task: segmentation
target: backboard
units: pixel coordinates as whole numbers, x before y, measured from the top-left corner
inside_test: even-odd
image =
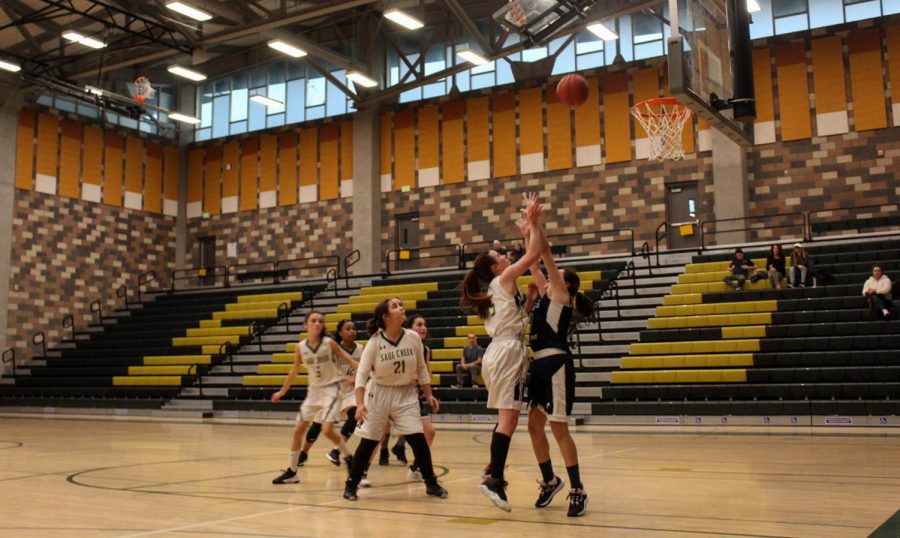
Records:
[[[749,17],[746,0],[669,0],[669,18],[671,34],[668,43],[669,92],[714,127],[742,146],[753,146],[752,120],[755,116],[752,70],[752,58],[749,35]],[[672,7],[677,3],[677,11]]]
[[[523,41],[534,45],[543,43],[574,21],[581,17],[590,6],[594,4],[595,0],[511,0],[494,13],[493,17],[496,22],[514,32],[522,35]]]

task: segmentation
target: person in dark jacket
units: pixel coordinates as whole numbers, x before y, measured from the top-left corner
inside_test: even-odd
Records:
[[[779,244],[773,244],[770,248],[770,253],[767,257],[766,265],[766,269],[757,271],[750,278],[752,283],[764,278],[768,278],[771,289],[780,289],[781,279],[785,277],[787,273],[785,268],[786,262],[782,249]]]
[[[746,259],[743,250],[739,248],[735,250],[734,257],[729,267],[730,275],[724,277],[723,281],[735,291],[741,291],[744,283],[747,278],[750,271],[756,267],[752,260]]]

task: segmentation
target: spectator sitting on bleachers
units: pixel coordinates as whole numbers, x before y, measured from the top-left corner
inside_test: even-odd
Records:
[[[792,265],[788,282],[788,287],[805,287],[807,280],[807,276],[812,274],[813,262],[808,252],[802,247],[800,243],[795,243],[791,254],[792,260]]]
[[[492,250],[494,250],[498,254],[502,256],[506,256],[506,254],[507,250],[503,246],[501,241],[497,239],[495,239],[492,244]]]
[[[467,344],[463,349],[463,353],[460,363],[455,366],[455,370],[457,379],[457,384],[452,385],[451,388],[461,388],[464,386],[463,377],[463,373],[467,372],[470,378],[470,383],[472,387],[477,388],[477,379],[481,371],[481,363],[486,349],[478,345],[476,336],[473,334],[467,334]]]
[[[507,253],[511,263],[514,263],[520,259],[524,255],[525,251],[523,246],[520,241],[513,242],[513,246]]]
[[[749,271],[756,267],[752,260],[746,259],[743,250],[739,248],[735,250],[734,257],[729,267],[732,274],[724,277],[723,281],[735,291],[741,291]]]
[[[874,265],[872,269],[872,274],[865,283],[863,289],[863,294],[867,299],[869,307],[879,319],[890,319],[893,308],[893,304],[891,295],[892,285],[890,278],[883,274],[882,266],[878,265]]]
[[[781,287],[780,282],[786,275],[785,265],[786,261],[781,248],[779,244],[773,244],[770,248],[770,253],[767,257],[766,265],[766,269],[757,271],[753,273],[750,278],[751,282],[755,282],[764,278],[768,278],[771,289],[778,289]]]

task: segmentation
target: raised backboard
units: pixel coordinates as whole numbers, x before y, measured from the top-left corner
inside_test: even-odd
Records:
[[[493,18],[498,23],[521,35],[524,41],[534,45],[543,43],[583,15],[590,6],[594,4],[595,0],[511,0],[493,14]]]
[[[671,35],[668,42],[668,62],[670,93],[717,129],[740,145],[749,146],[753,144],[752,120],[755,116],[755,103],[753,95],[752,62],[749,35],[749,17],[746,0],[669,0],[668,10]],[[677,3],[677,11],[672,7]]]

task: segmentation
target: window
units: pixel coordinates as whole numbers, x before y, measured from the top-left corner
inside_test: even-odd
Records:
[[[807,0],[774,0],[772,7],[773,11],[776,34],[781,34],[805,30],[809,28],[808,10]]]
[[[634,54],[634,60],[654,57],[662,55],[664,51],[663,44],[663,25],[661,20],[654,16],[644,13],[634,13],[631,18],[633,32]]]

